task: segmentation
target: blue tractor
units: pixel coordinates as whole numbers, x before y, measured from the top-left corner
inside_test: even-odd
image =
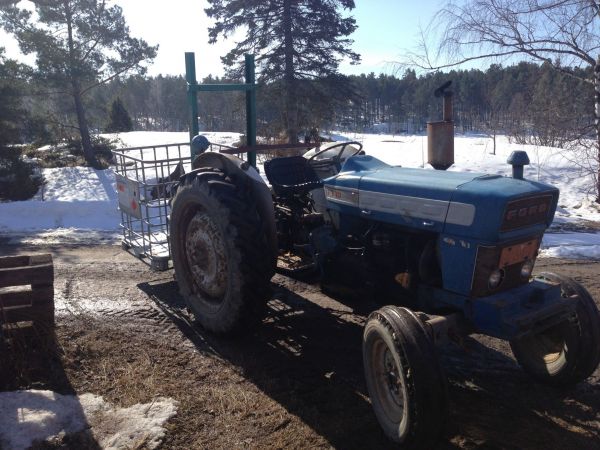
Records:
[[[570,385],[584,380],[594,372],[600,360],[600,318],[595,302],[583,286],[554,272],[531,276],[544,231],[552,222],[560,192],[552,186],[523,179],[523,166],[528,163],[526,152],[515,152],[508,160],[513,166],[513,177],[393,167],[362,152],[359,143],[339,143],[316,150],[305,156],[277,157],[264,165],[270,187],[252,166],[233,156],[206,152],[195,158],[193,171],[183,176],[171,207],[171,242],[174,266],[181,293],[201,326],[220,335],[243,332],[262,320],[270,295],[270,280],[276,270],[298,275],[309,272],[316,273],[327,291],[367,292],[380,298],[386,305],[371,313],[364,328],[363,347],[364,373],[374,412],[386,436],[406,448],[431,448],[444,428],[446,405],[445,379],[436,355],[436,343],[458,339],[475,332],[508,340],[518,363],[537,380],[556,385]]]

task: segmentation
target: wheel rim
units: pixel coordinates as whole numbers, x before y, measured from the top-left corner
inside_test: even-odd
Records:
[[[403,429],[402,424],[406,422],[407,404],[407,398],[406,387],[403,370],[386,343],[383,339],[377,339],[373,347],[373,353],[371,361],[372,368],[372,372],[374,376],[374,387],[376,399],[381,406],[388,420],[393,423],[400,425],[400,429]]]
[[[560,327],[554,327],[550,329],[526,339],[526,343],[527,351],[535,360],[542,361],[547,365],[554,363],[560,358],[562,353],[565,349],[565,342],[563,334],[561,331]]]
[[[185,237],[185,250],[186,258],[192,280],[193,290],[204,298],[214,303],[220,303],[225,295],[227,286],[227,269],[226,244],[219,229],[206,212],[200,211],[193,216],[188,225]]]

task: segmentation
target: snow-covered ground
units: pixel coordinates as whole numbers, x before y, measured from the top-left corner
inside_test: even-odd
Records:
[[[22,242],[40,242],[53,243],[92,240],[118,241],[120,214],[117,208],[117,198],[114,173],[110,170],[101,171],[79,167],[77,168],[45,169],[43,173],[47,183],[33,200],[0,204],[0,234]],[[492,141],[484,136],[473,135],[455,137],[455,164],[448,170],[490,173],[511,176],[511,167],[505,162],[513,150],[522,149],[528,152],[531,163],[525,170],[525,177],[554,185],[562,191],[552,231],[558,231],[566,225],[576,226],[584,221],[600,222],[600,209],[589,193],[593,180],[571,161],[572,157],[562,149],[512,144],[504,137],[497,137],[497,155],[492,155]],[[427,137],[423,135],[402,135],[338,133],[331,135],[337,140],[355,140],[362,143],[365,151],[389,164],[432,169],[427,163]],[[600,258],[600,235],[592,233],[551,233],[544,238],[542,255],[551,256]],[[189,139],[188,133],[152,132],[131,132],[103,136],[118,139],[122,148],[184,143]],[[204,133],[212,143],[230,145],[240,140],[240,133]],[[181,146],[182,156],[189,156],[189,146]],[[157,157],[165,157],[159,147]]]
[[[104,401],[102,397],[87,393],[79,396],[63,395],[51,391],[39,390],[29,390],[12,392],[0,392],[0,448],[7,450],[26,450],[36,441],[41,442],[63,434],[91,430],[94,438],[102,449],[146,448],[153,449],[159,446],[165,434],[164,424],[177,413],[177,402],[169,398],[157,398],[147,404],[137,404],[127,408],[115,407]]]
[[[189,132],[157,132],[133,131],[133,132],[110,134],[103,134],[100,136],[110,139],[116,139],[120,148],[129,148],[180,143],[185,143],[189,142]],[[241,133],[233,132],[202,132],[211,143],[225,145],[232,145],[240,140]]]

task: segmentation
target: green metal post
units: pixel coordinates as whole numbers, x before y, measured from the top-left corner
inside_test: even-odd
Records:
[[[195,54],[192,52],[186,52],[185,55],[187,89],[188,100],[191,118],[190,129],[189,128],[190,142],[199,132],[198,115],[197,92],[197,85],[195,65]],[[192,159],[196,155],[191,155]]]
[[[246,121],[247,129],[246,134],[248,147],[256,145],[256,92],[255,88],[246,90]],[[246,54],[245,57],[245,83],[250,86],[254,86],[255,80],[255,66],[254,55]],[[256,152],[247,152],[247,160],[252,167],[256,167]]]
[[[246,123],[247,127],[246,134],[247,140],[246,145],[251,146],[256,146],[256,108],[255,75],[255,64],[254,55],[249,54],[245,55],[245,84],[212,84],[198,85],[196,80],[195,59],[195,54],[192,52],[185,52],[187,90],[189,107],[191,116],[190,131],[190,143],[195,136],[199,133],[198,114],[197,91],[215,92],[220,91],[246,91]],[[254,167],[256,167],[256,151],[247,152],[247,161]],[[196,155],[192,154],[192,161]]]

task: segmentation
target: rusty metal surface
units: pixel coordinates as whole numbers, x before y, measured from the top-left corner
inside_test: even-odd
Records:
[[[438,122],[430,122],[427,124],[428,144],[428,163],[438,170],[444,170],[451,166],[454,162],[454,122],[440,121]]]
[[[252,152],[259,153],[266,153],[271,152],[277,150],[288,150],[309,149],[314,147],[318,145],[313,143],[307,144],[298,143],[300,144],[262,144],[250,146],[246,146],[227,148],[222,149],[218,152],[225,154],[230,154],[234,155],[242,153]]]
[[[207,213],[200,211],[195,214],[187,228],[185,244],[186,255],[190,270],[193,275],[194,284],[199,290],[198,294],[220,301],[226,292],[227,284],[227,268],[226,243],[218,227]]]
[[[453,119],[453,112],[452,95],[445,95],[443,98],[443,121],[452,121]]]
[[[534,259],[539,245],[539,239],[533,239],[526,242],[521,243],[509,246],[502,249],[499,266],[501,268],[511,265]]]

